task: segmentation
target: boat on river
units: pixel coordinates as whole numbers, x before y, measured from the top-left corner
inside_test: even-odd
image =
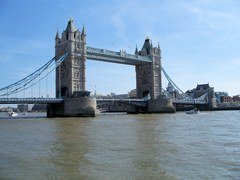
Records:
[[[14,117],[18,116],[18,114],[12,111],[10,111],[9,113],[8,111],[8,116]]]
[[[200,111],[196,108],[193,109],[189,111],[186,111],[186,114],[198,114],[199,112]]]

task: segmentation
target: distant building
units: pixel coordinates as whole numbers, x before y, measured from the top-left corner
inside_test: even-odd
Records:
[[[133,98],[131,99],[136,98],[137,98],[137,89],[134,89],[130,91],[129,94],[129,98]]]
[[[127,94],[117,94],[119,95],[115,94],[110,96],[115,99],[124,99],[129,98],[129,95]]]
[[[119,94],[113,93],[113,92],[107,95],[100,95],[102,94],[93,95],[98,99],[125,99],[132,98],[130,99],[135,99],[139,98],[137,96],[137,89],[135,89],[131,90],[128,94]]]
[[[17,105],[17,107],[18,111],[23,112],[28,112],[28,105],[26,104],[19,104],[21,105]]]
[[[47,109],[47,105],[45,104],[35,104],[32,109],[32,111],[46,111]]]
[[[20,104],[17,106],[17,110],[21,112],[27,112],[32,110],[33,106],[33,104]]]
[[[237,96],[233,96],[233,101],[236,102],[240,102],[240,95],[235,95]]]
[[[209,86],[209,84],[199,84],[201,85],[197,85],[196,89],[194,91],[194,97],[197,98],[205,94],[210,92],[214,92],[214,88]]]
[[[2,107],[1,110],[1,112],[8,112],[13,111],[17,111],[17,109],[12,107]]]
[[[222,102],[222,97],[224,97],[229,96],[227,92],[215,92],[214,94],[218,102]]]
[[[221,102],[226,103],[233,102],[233,98],[230,96],[224,96],[222,97],[221,98]]]
[[[186,94],[192,98],[194,98],[194,91],[192,90],[188,90],[184,93]]]
[[[187,94],[191,97],[193,98],[197,98],[202,96],[207,93],[213,94],[214,90],[214,88],[209,86],[209,84],[198,84],[196,88],[192,90],[188,90],[186,93]]]
[[[176,98],[178,97],[179,93],[177,90],[175,90],[171,83],[168,83],[168,85],[166,89],[166,90],[171,97]]]
[[[103,95],[99,94],[95,97],[98,99],[120,99],[128,97],[128,94],[120,94],[118,95],[114,93],[109,93],[111,94]]]

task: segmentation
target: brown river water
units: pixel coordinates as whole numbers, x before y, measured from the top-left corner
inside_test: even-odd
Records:
[[[200,179],[240,179],[240,111],[221,111],[217,112],[200,112],[199,114],[189,115],[183,112],[179,112],[175,114],[140,114],[136,115],[118,114],[106,114],[98,116],[94,118],[49,118],[43,117],[43,114],[30,114],[23,116],[8,118],[5,113],[0,114],[0,179],[105,179]]]

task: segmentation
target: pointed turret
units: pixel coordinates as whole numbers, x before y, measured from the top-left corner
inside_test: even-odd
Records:
[[[60,40],[58,29],[57,30],[55,38],[55,44],[56,46],[60,43],[61,39]]]
[[[68,24],[65,32],[66,38],[66,39],[68,42],[68,47],[69,47],[68,49],[70,53],[73,53],[74,51],[75,45],[74,41],[75,43],[75,35],[76,35],[75,33],[77,30],[74,25],[73,23],[73,19],[71,17],[68,22]]]
[[[152,39],[151,41],[150,48],[151,46],[150,51],[150,55],[153,55],[154,54],[154,50],[152,42]]]
[[[157,50],[160,57],[161,57],[161,51],[159,41],[158,44]]]
[[[86,42],[86,33],[84,25],[83,26],[81,36],[81,40],[85,42]]]
[[[152,49],[150,42],[150,39],[147,37],[145,40],[145,41],[142,48],[142,52],[145,54],[146,52],[146,55],[150,55],[150,53]]]
[[[160,50],[160,46],[158,41],[158,50]]]
[[[136,43],[135,54],[136,55],[138,55],[138,50],[137,45]]]
[[[76,31],[77,30],[74,25],[73,23],[73,19],[71,17],[68,22],[67,29],[66,27],[66,32],[67,32],[70,33],[68,32],[72,33]]]
[[[60,38],[59,35],[58,28],[56,34],[55,39],[59,39]]]
[[[83,25],[82,31],[82,35],[86,35],[85,26]]]

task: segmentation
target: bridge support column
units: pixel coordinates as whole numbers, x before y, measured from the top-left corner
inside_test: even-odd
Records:
[[[96,100],[95,98],[87,97],[73,97],[69,98],[65,98],[63,103],[59,104],[48,104],[47,117],[94,117],[97,113],[96,104]]]
[[[148,112],[151,113],[175,113],[176,111],[175,107],[173,106],[172,101],[171,99],[161,98],[159,99],[152,99],[148,101]]]

